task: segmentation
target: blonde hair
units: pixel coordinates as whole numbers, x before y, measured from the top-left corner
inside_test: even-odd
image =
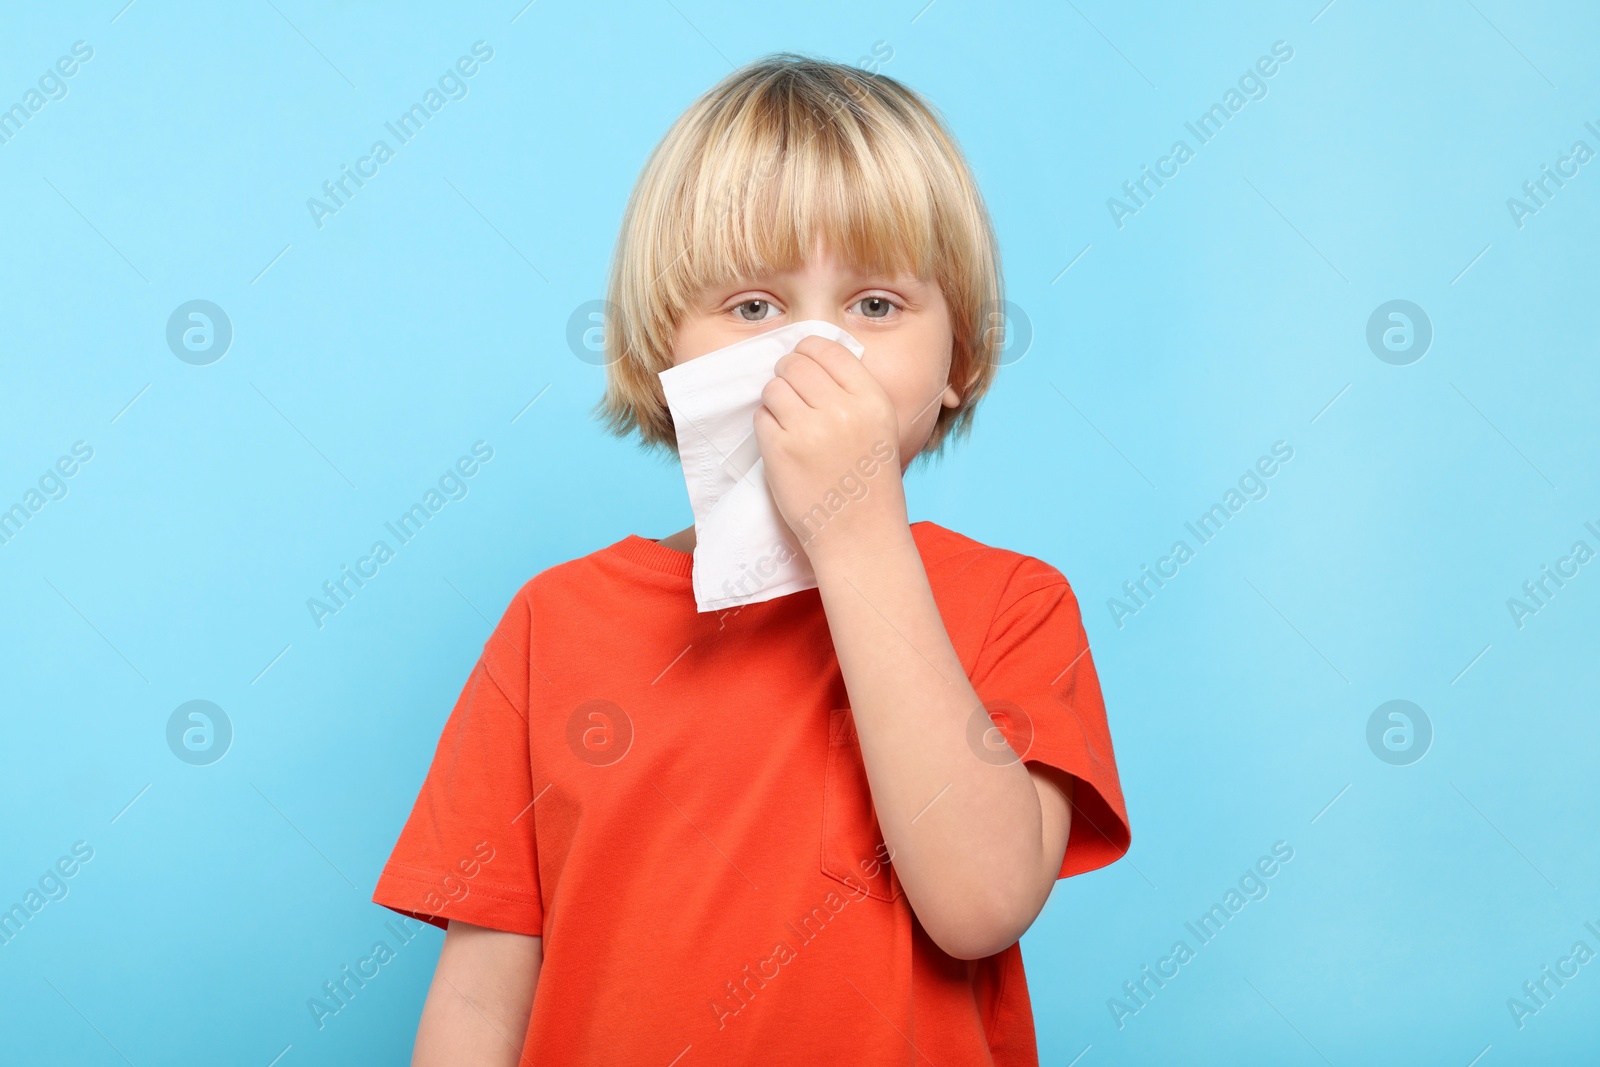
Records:
[[[987,210],[961,151],[931,104],[893,78],[793,53],[779,53],[740,68],[697,99],[675,122],[648,158],[626,207],[611,265],[604,336],[607,389],[593,411],[617,437],[637,430],[646,446],[677,452],[674,426],[657,374],[673,365],[673,336],[683,313],[705,288],[739,278],[800,267],[819,239],[847,261],[865,270],[907,271],[937,281],[948,305],[954,338],[950,381],[962,398],[957,408],[943,408],[920,458],[940,452],[947,437],[968,434],[975,409],[993,379],[1003,338],[1003,295],[998,253]]]

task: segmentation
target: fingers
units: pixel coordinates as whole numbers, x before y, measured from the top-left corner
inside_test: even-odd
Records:
[[[871,378],[870,373],[863,364],[863,360],[843,345],[819,336],[812,335],[801,339],[796,345],[794,351],[808,355],[827,371],[842,388],[852,392],[859,392],[861,383]]]
[[[775,381],[785,382],[804,403],[814,408],[836,405],[841,388],[834,378],[811,356],[796,351],[782,356],[775,366]]]
[[[775,373],[789,382],[799,396],[811,407],[824,406],[831,389],[839,389],[849,393],[862,392],[863,386],[860,376],[868,374],[858,358],[841,344],[813,335],[801,339],[792,351],[779,359],[775,367]]]
[[[764,410],[783,428],[787,429],[795,425],[799,416],[809,408],[807,402],[799,395],[791,384],[783,377],[774,377],[762,390],[761,397],[764,407],[756,410],[756,418],[758,425]]]

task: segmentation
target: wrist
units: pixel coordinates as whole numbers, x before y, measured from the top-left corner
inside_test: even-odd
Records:
[[[848,531],[827,531],[827,534],[845,534],[841,536],[817,535],[804,549],[820,584],[839,574],[874,568],[895,559],[908,556],[920,558],[909,524],[904,518],[887,517],[871,523],[864,523]]]

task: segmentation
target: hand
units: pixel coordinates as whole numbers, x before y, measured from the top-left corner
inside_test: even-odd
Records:
[[[891,537],[908,527],[900,458],[898,417],[891,398],[858,358],[844,346],[818,336],[808,336],[777,361],[774,377],[761,392],[764,405],[755,412],[754,427],[774,501],[813,565],[883,536]]]

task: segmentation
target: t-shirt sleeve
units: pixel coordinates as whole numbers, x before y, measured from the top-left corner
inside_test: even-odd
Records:
[[[970,681],[1003,736],[1025,763],[1038,762],[1060,769],[1075,778],[1072,817],[1068,842],[1058,879],[1103,867],[1124,855],[1130,846],[1130,831],[1101,690],[1075,596],[1061,572],[1039,560],[1026,556],[1009,578]]]
[[[443,928],[449,919],[526,935],[542,935],[543,910],[538,879],[528,725],[528,686],[531,610],[525,596],[516,597],[486,643],[442,731],[424,783],[374,890],[375,903]]]

